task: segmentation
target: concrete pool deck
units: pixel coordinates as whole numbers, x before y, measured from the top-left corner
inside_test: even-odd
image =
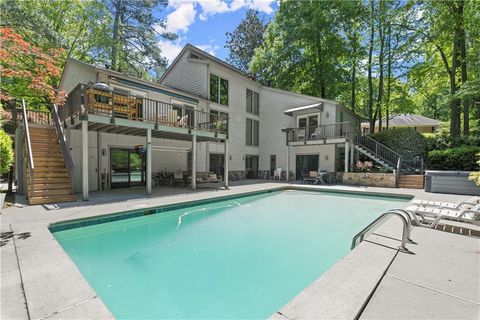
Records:
[[[364,242],[359,245],[272,317],[281,319],[306,318],[363,318],[367,319],[402,318],[478,318],[480,306],[479,285],[479,261],[480,239],[417,227],[413,228],[412,237],[418,244],[406,246],[416,254],[410,255],[398,252],[400,224],[396,219],[389,219]],[[288,186],[293,185],[281,183],[260,183],[234,186],[227,190],[214,189],[180,194],[176,191],[165,197],[136,195],[132,197],[125,197],[121,194],[112,202],[102,194],[92,196],[92,201],[61,204],[57,210],[48,210],[42,206],[13,207],[5,209],[1,217],[2,244],[1,249],[1,319],[87,319],[109,319],[113,316],[48,230],[48,225],[55,222],[91,217],[122,211],[135,210],[187,201],[192,201]],[[404,194],[427,200],[455,201],[469,198],[465,196],[426,193],[422,190],[331,186],[312,186],[317,189],[388,193],[393,195]]]

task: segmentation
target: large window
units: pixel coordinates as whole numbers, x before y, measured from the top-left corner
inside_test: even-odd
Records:
[[[246,100],[247,112],[250,113],[258,115],[259,113],[259,94],[248,89],[246,91]]]
[[[223,105],[228,106],[228,80],[226,80],[215,75],[211,74],[210,77],[210,100],[219,104]]]
[[[259,122],[256,120],[246,118],[246,145],[251,146],[258,146],[259,142]]]

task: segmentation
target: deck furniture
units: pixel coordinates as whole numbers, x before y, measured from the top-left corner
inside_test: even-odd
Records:
[[[211,173],[203,172],[201,173],[197,173],[197,177],[196,182],[199,183],[216,183],[221,181],[221,180],[217,175],[217,174],[210,172]]]
[[[142,99],[140,98],[129,96],[95,87],[91,87],[86,90],[86,95],[88,110],[91,113],[97,113],[111,115],[113,111],[115,117],[137,120],[140,120],[140,111],[142,107]]]
[[[186,185],[186,184],[183,172],[182,171],[178,171],[174,173],[174,177],[173,184],[175,185],[179,184],[183,186],[184,188]]]
[[[306,173],[302,173],[302,183],[308,182],[306,183],[312,183],[312,184],[316,182],[318,177],[318,171],[309,171],[309,172],[307,175]]]
[[[480,226],[480,204],[470,208],[462,208],[458,210],[441,208],[416,206],[416,205],[407,207],[406,210],[414,213],[422,218],[423,222],[429,225],[436,225],[440,221],[445,219],[448,220],[453,220],[466,222],[475,224]]]
[[[432,207],[458,209],[465,206],[472,207],[480,203],[480,199],[478,196],[474,196],[465,201],[460,200],[455,203],[445,202],[432,201],[416,199],[417,200],[413,200],[413,203],[420,206],[428,206]]]
[[[276,168],[274,171],[274,177],[273,177],[275,181],[278,177],[278,180],[281,180],[282,174],[282,170],[283,172],[282,168]]]
[[[323,170],[321,170],[318,174],[314,183],[315,184],[323,184],[323,185],[328,183],[328,175],[329,175],[327,171]]]

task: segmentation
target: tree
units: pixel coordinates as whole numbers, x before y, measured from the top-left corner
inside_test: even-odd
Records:
[[[134,75],[138,77],[159,79],[161,75],[157,71],[162,70],[166,67],[167,63],[166,59],[161,55],[161,51],[158,44],[160,38],[169,40],[173,40],[177,38],[175,34],[168,32],[161,31],[165,26],[165,21],[155,16],[153,11],[163,8],[168,4],[168,0],[109,0],[106,5],[114,18],[111,31],[112,37],[110,48],[110,67],[114,70]]]
[[[46,103],[61,102],[61,96],[56,94],[56,84],[61,73],[58,58],[61,53],[58,49],[45,50],[26,41],[11,28],[3,27],[0,30],[0,73],[2,76],[2,80],[0,88],[0,100],[7,101],[16,98],[24,97],[31,101],[34,100]]]
[[[227,40],[225,46],[230,51],[227,60],[229,62],[241,70],[246,73],[249,71],[249,65],[251,60],[254,55],[254,50],[259,47],[260,47],[263,42],[267,24],[259,17],[259,12],[253,9],[249,9],[246,13],[246,16],[234,30],[233,32],[226,32]]]

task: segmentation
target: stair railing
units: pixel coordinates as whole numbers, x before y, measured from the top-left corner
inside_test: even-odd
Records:
[[[25,140],[28,159],[28,164],[30,176],[31,184],[31,189],[32,195],[34,192],[34,175],[35,169],[33,157],[31,140],[30,135],[28,121],[26,107],[25,101],[26,100],[22,99],[22,107],[23,121],[25,132]]]
[[[64,131],[61,122],[59,114],[57,105],[53,103],[52,109],[51,107],[52,117],[55,125],[57,137],[60,145],[64,161],[69,177],[72,193],[74,189],[74,163],[68,148]]]
[[[401,155],[390,148],[367,135],[362,133],[358,131],[355,138],[355,143],[362,147],[373,154],[380,159],[386,162],[399,171],[398,163],[400,162],[398,160],[402,158]]]

